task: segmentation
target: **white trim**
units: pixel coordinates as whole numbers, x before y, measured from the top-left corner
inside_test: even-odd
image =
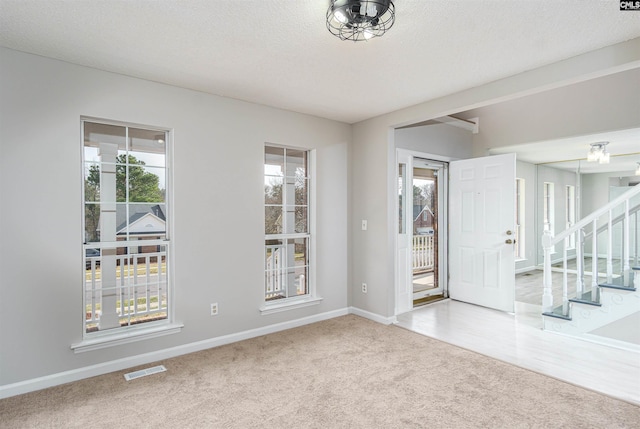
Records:
[[[115,360],[49,375],[6,385],[0,386],[0,399],[59,385],[134,367],[199,351],[286,330],[330,319],[353,313],[350,308],[343,308],[298,319],[227,335],[138,355]]]
[[[533,265],[528,267],[520,268],[515,270],[515,274],[521,274],[527,272],[538,270],[542,270],[542,269]]]
[[[396,316],[386,317],[355,307],[349,307],[349,313],[352,314],[386,325],[394,324],[398,322]]]
[[[174,323],[172,324],[166,324],[151,326],[144,326],[144,323],[139,326],[131,327],[122,332],[117,333],[105,332],[104,336],[89,337],[78,343],[72,344],[71,348],[76,353],[81,353],[110,347],[162,336],[181,332],[184,325]]]
[[[318,305],[324,299],[321,297],[317,297],[309,296],[304,299],[297,299],[287,300],[284,302],[275,301],[277,304],[272,304],[266,303],[259,309],[262,315],[267,315],[300,308],[306,307],[314,305]]]

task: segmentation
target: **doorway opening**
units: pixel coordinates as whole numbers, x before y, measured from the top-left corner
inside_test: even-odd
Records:
[[[446,297],[447,261],[446,234],[448,162],[428,159],[419,153],[398,149],[398,221],[396,259],[397,263],[396,294],[396,314],[401,314],[418,306]]]
[[[438,171],[434,167],[424,166],[424,161],[419,159],[414,160],[412,187],[413,191],[412,259],[412,271],[413,307],[444,297],[439,288],[438,267],[438,188]]]

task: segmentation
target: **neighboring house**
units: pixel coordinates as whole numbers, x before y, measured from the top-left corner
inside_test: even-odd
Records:
[[[433,213],[427,205],[423,206],[417,205],[413,205],[413,224],[414,234],[425,235],[432,235],[434,232],[434,220],[435,218]]]
[[[128,234],[129,240],[155,240],[164,238],[166,231],[165,221],[166,222],[163,206],[159,204],[152,205],[140,204],[131,204],[129,207],[129,217],[127,221],[127,214],[124,206],[118,206],[116,213],[118,226],[116,230],[117,240],[124,241]],[[159,246],[148,246],[140,245],[137,249],[130,247],[124,247],[118,248],[118,254],[160,252]],[[135,209],[134,213],[130,212]]]

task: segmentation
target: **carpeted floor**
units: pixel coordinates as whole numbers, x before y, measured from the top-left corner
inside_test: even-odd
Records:
[[[640,423],[640,407],[587,390],[393,326],[385,326],[352,315],[159,362],[167,367],[166,372],[126,382],[121,371],[0,401],[0,426],[4,428],[377,428],[626,428],[637,428]]]

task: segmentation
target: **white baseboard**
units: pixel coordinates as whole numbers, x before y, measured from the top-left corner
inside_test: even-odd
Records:
[[[351,313],[387,324],[382,317],[362,310],[354,311],[352,307],[327,312],[289,321],[218,337],[139,355],[124,358],[36,378],[6,385],[0,386],[0,399],[22,394],[117,371],[207,349],[302,326],[346,315]],[[377,319],[369,316],[377,316]]]
[[[369,319],[378,323],[386,325],[397,323],[397,319],[395,316],[389,317],[385,317],[378,314],[374,313],[354,307],[349,307],[349,313],[352,314]]]
[[[521,274],[526,272],[533,271],[538,269],[537,267],[532,265],[532,266],[521,268],[515,270],[515,274]]]

